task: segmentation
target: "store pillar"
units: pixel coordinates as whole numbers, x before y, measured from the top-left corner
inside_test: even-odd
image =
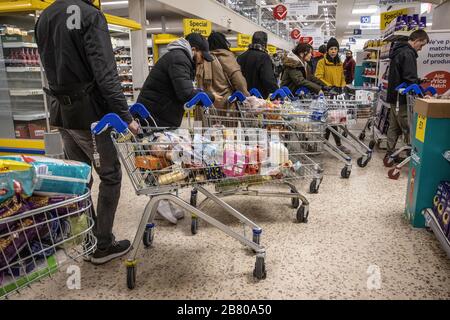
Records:
[[[139,90],[143,85],[148,75],[149,71],[149,67],[141,67],[144,66],[148,66],[147,40],[146,19],[146,9],[145,0],[135,0],[129,2],[129,10],[130,18],[138,22],[142,27],[142,29],[137,31],[131,31],[131,48],[133,80],[134,88],[134,100],[137,100],[140,91]]]

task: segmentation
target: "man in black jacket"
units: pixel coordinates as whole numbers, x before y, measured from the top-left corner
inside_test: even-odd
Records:
[[[49,97],[50,121],[52,126],[59,127],[63,139],[65,152],[68,158],[90,164],[95,163],[95,168],[101,180],[99,190],[95,228],[95,234],[98,240],[97,249],[90,259],[93,264],[102,264],[127,253],[131,246],[129,240],[116,241],[112,231],[114,219],[120,196],[121,182],[121,166],[109,133],[106,132],[96,137],[96,143],[99,160],[95,151],[90,129],[92,123],[100,120],[103,115],[112,112],[117,114],[128,124],[131,131],[138,133],[138,124],[131,118],[126,100],[122,92],[106,20],[102,12],[93,5],[91,0],[58,0],[43,11],[35,27],[35,34],[42,63],[48,80],[49,88],[45,90]]]
[[[398,92],[394,89],[404,82],[408,85],[421,83],[417,71],[417,64],[418,52],[429,42],[429,38],[427,34],[424,30],[417,30],[410,34],[408,42],[396,42],[391,50],[388,83],[387,102],[391,105],[389,117],[389,128],[387,134],[387,146],[388,144],[387,157],[394,151],[398,138],[403,134],[408,141],[409,139],[409,125],[408,121],[406,96],[402,95],[398,96]]]
[[[157,123],[158,127],[180,127],[184,113],[184,104],[194,97],[200,90],[195,88],[194,84],[196,67],[196,62],[200,63],[203,58],[210,62],[214,60],[209,52],[209,44],[200,34],[192,33],[185,38],[176,40],[168,45],[168,51],[164,56],[160,58],[152,69],[145,82],[140,93],[137,101],[145,105],[148,109]],[[207,93],[213,102],[221,97]]]
[[[260,31],[253,33],[252,42],[249,46],[249,50],[238,57],[237,60],[241,68],[249,89],[254,88],[258,89],[264,98],[268,98],[269,94],[274,92],[279,88],[275,77],[273,63],[267,51],[268,38],[267,33]]]

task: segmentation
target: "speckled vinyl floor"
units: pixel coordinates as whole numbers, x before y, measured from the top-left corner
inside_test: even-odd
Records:
[[[340,179],[341,165],[328,156],[326,160],[326,175],[318,195],[306,195],[311,202],[309,224],[295,224],[289,199],[275,198],[230,197],[225,200],[263,228],[262,242],[267,250],[266,266],[268,278],[256,283],[252,276],[255,258],[252,252],[217,229],[201,221],[198,235],[192,236],[190,232],[190,220],[188,216],[176,226],[159,220],[152,249],[138,248],[137,285],[133,291],[127,290],[124,258],[99,267],[81,261],[81,290],[68,290],[66,268],[50,279],[44,279],[10,298],[17,299],[419,299],[450,299],[450,262],[432,233],[425,230],[413,230],[403,218],[407,178],[404,170],[399,181],[389,180],[379,152],[365,170],[355,165],[350,180]],[[122,190],[122,195],[115,224],[115,233],[118,238],[133,239],[147,198],[135,196],[129,181],[125,175]],[[222,210],[214,205],[207,205],[206,210],[221,221],[239,231],[241,227],[235,219],[223,214]],[[306,192],[309,182],[301,188]],[[189,199],[186,191],[182,198]]]

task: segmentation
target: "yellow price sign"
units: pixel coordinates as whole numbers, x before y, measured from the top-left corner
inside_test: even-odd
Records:
[[[416,139],[421,142],[424,143],[425,141],[425,137],[427,121],[427,117],[420,115],[418,115],[418,117],[416,129]]]
[[[387,12],[381,13],[380,16],[380,30],[385,30],[393,20],[402,15],[406,15],[411,13],[412,8],[402,8],[404,9],[395,10]]]
[[[243,34],[238,34],[237,39],[237,43],[238,47],[247,47],[251,44],[252,38],[252,36],[251,35]]]
[[[207,37],[211,34],[212,30],[212,25],[211,21],[199,19],[183,19],[184,36],[186,36],[191,33],[198,33],[205,37]]]
[[[268,45],[267,48],[268,52],[273,55],[274,54],[277,52],[277,48],[276,47],[272,45]]]

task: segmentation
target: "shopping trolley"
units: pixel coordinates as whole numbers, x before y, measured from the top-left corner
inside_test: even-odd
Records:
[[[133,242],[133,248],[127,260],[127,288],[134,289],[136,282],[137,252],[141,240],[147,249],[153,242],[155,226],[154,221],[159,203],[164,200],[168,201],[183,208],[192,214],[191,230],[193,234],[197,233],[198,219],[202,219],[256,252],[256,260],[253,274],[256,279],[266,278],[265,261],[265,248],[259,243],[263,229],[223,201],[220,197],[231,195],[272,196],[289,198],[295,204],[303,203],[297,207],[297,219],[306,222],[309,214],[309,205],[306,199],[298,193],[295,187],[288,181],[295,180],[303,169],[287,151],[283,143],[291,143],[282,132],[268,132],[257,128],[244,130],[240,128],[192,128],[182,129],[149,127],[144,125],[140,134],[134,135],[129,131],[126,124],[116,114],[109,114],[93,127],[93,133],[97,134],[112,126],[111,137],[120,159],[129,177],[137,195],[145,195],[150,197],[143,214]],[[239,233],[202,211],[197,204],[197,195],[200,191],[207,199],[212,201],[241,222],[244,227],[244,234]],[[292,192],[278,193],[249,190],[254,186],[269,184],[287,184]],[[188,109],[200,105],[208,109],[212,104],[206,94],[200,93],[184,106]],[[138,104],[132,107],[132,113],[139,113],[142,119],[147,119],[150,115],[144,106]],[[182,188],[192,188],[190,203],[185,202],[177,195]],[[252,228],[252,239],[246,238],[245,227]],[[216,193],[206,190],[207,185],[215,186]]]
[[[393,168],[388,171],[388,176],[390,179],[397,180],[400,176],[401,169],[409,163],[411,159],[412,142],[414,138],[415,130],[413,126],[414,116],[414,105],[417,97],[422,97],[429,93],[433,96],[437,95],[437,90],[431,86],[425,89],[416,84],[405,87],[406,83],[404,83],[397,87],[398,95],[406,95],[407,107],[407,120],[409,128],[402,128],[404,133],[408,139],[407,144],[389,155],[386,155],[383,162],[386,167],[392,167],[401,153],[406,152],[410,154],[407,157]],[[399,96],[398,98],[396,107],[398,113],[399,103]]]
[[[304,167],[303,178],[312,180],[309,189],[310,193],[318,193],[323,177],[323,169],[321,164],[317,160],[318,156],[322,154],[323,150],[322,138],[325,126],[323,114],[315,112],[308,107],[302,108],[293,105],[288,102],[276,105],[267,104],[256,107],[249,104],[247,99],[241,92],[237,91],[227,99],[232,104],[236,104],[236,110],[229,112],[227,117],[221,116],[214,112],[216,110],[211,108],[206,116],[209,126],[220,125],[227,127],[237,126],[258,128],[271,130],[278,129],[288,132],[291,137],[295,135],[298,145],[288,144]],[[275,100],[280,93],[285,98],[284,91],[271,96]]]
[[[5,298],[39,280],[52,275],[61,267],[84,256],[88,256],[95,251],[97,241],[93,233],[94,222],[91,209],[92,204],[89,190],[84,195],[67,197],[58,196],[52,197],[43,197],[33,196],[27,199],[11,198],[4,203],[9,209],[2,214],[7,217],[0,219],[0,298]],[[23,211],[17,215],[13,213]]]

